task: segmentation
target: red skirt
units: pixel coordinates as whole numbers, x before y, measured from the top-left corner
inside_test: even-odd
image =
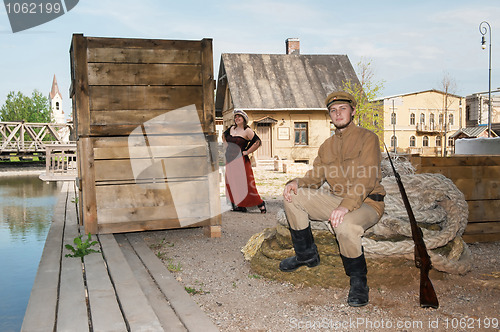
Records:
[[[226,174],[226,194],[229,198],[231,202],[239,207],[250,207],[262,204],[263,202],[256,188],[254,176],[249,158],[245,156],[242,158],[238,158],[227,164],[225,172]]]

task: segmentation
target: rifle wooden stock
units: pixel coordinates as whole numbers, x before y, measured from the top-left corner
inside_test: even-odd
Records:
[[[419,226],[418,226],[414,215],[407,195],[400,176],[396,170],[388,151],[387,146],[384,144],[392,168],[406,209],[409,217],[411,227],[412,237],[415,244],[415,249],[414,254],[416,267],[420,269],[420,306],[425,308],[430,307],[437,309],[439,305],[438,299],[428,274],[432,266],[430,257],[428,254],[424,240],[422,231]]]

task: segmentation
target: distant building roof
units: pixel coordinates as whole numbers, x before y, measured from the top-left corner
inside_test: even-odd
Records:
[[[480,136],[483,132],[487,130],[487,126],[483,125],[484,126],[479,126],[463,128],[460,129],[451,135],[450,134],[450,138],[455,138],[462,134],[469,138],[475,138]],[[495,136],[497,136],[495,132],[493,130],[492,133]]]
[[[375,100],[373,101],[381,101],[386,99],[390,99],[398,97],[402,97],[406,96],[419,94],[424,93],[433,92],[442,94],[446,94],[447,93],[436,89],[428,89],[430,90],[426,90],[415,92],[413,92],[395,95],[382,97]],[[458,98],[464,98],[461,96],[450,93],[447,94],[450,96],[452,96]]]
[[[229,84],[234,109],[266,110],[291,109],[327,109],[323,101],[330,92],[342,89],[343,83],[349,81],[360,84],[347,55],[307,55],[285,54],[237,54],[223,53],[221,57],[221,62],[217,87],[215,107],[218,114],[223,109],[226,85]]]
[[[50,99],[54,99],[54,98],[57,94],[62,100],[62,96],[58,88],[58,85],[56,79],[55,74],[54,74],[52,86],[50,94]]]

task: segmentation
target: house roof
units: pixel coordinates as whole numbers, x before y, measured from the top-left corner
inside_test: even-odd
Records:
[[[479,126],[462,128],[457,131],[451,135],[450,134],[450,138],[454,138],[459,136],[459,135],[463,133],[465,135],[470,138],[475,138],[480,136],[483,132],[487,130],[487,126],[482,125],[484,126]],[[496,133],[492,132],[495,136],[496,136]]]
[[[358,79],[347,55],[305,55],[283,54],[237,54],[223,53],[221,59],[215,106],[217,112],[221,112],[224,104],[226,86],[228,83],[233,104],[235,109],[252,110],[266,110],[270,111],[281,109],[327,109],[323,101],[330,92],[341,89],[344,82],[350,81],[355,83],[359,83]]]

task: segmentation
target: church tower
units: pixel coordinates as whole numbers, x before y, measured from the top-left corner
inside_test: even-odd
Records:
[[[64,112],[62,109],[62,96],[58,88],[58,86],[55,75],[54,74],[52,86],[50,94],[50,102],[51,108],[52,118],[55,123],[62,124],[66,123],[65,119]]]

